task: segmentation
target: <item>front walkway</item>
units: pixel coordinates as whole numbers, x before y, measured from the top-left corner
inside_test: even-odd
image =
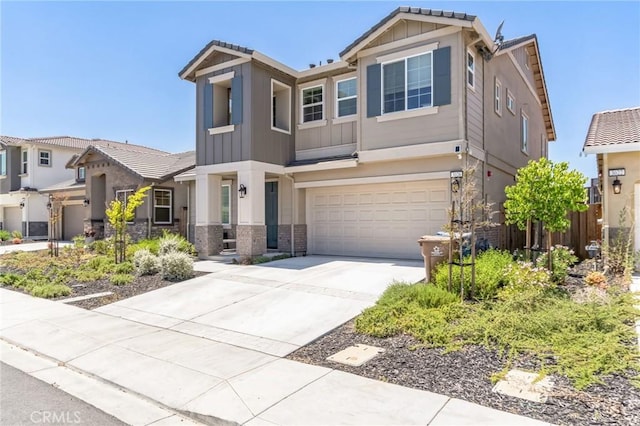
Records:
[[[267,266],[243,267],[210,263],[205,267],[218,272],[131,299],[126,308],[137,318],[123,318],[106,313],[114,307],[104,307],[97,312],[35,298],[7,290],[0,290],[0,339],[0,359],[44,380],[52,380],[53,372],[70,368],[127,391],[112,393],[109,401],[94,405],[108,412],[103,406],[115,403],[114,399],[138,395],[158,403],[166,409],[195,414],[210,422],[221,419],[248,425],[311,424],[540,425],[545,423],[440,395],[373,380],[343,372],[284,359],[278,353],[286,352],[331,329],[338,322],[375,300],[371,289],[351,273],[360,268],[352,262],[369,262],[364,260],[323,259],[310,257]],[[41,366],[34,362],[16,361],[17,346],[42,355],[49,364]],[[381,275],[394,269],[382,261],[370,261],[363,269],[371,268]],[[69,391],[78,390],[89,403],[101,393],[87,392],[85,387],[68,385]],[[272,308],[271,303],[279,308],[300,305],[294,313]],[[397,265],[410,275],[418,266]],[[199,327],[208,333],[192,332]],[[262,338],[267,344],[256,347]],[[144,416],[140,408],[135,415]]]

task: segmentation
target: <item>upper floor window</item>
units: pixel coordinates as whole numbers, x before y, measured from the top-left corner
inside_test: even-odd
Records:
[[[81,181],[79,182],[85,181],[86,177],[86,170],[84,166],[81,166],[77,168],[77,181]]]
[[[494,92],[494,110],[500,117],[502,114],[502,84],[498,78],[495,79]]]
[[[38,165],[41,166],[50,167],[51,165],[51,151],[49,150],[38,150],[38,157],[39,157],[38,161]]]
[[[154,193],[153,218],[155,224],[170,224],[173,222],[172,213],[172,191],[168,189],[154,189]]]
[[[115,193],[115,198],[122,203],[122,208],[125,209],[128,203],[128,200],[129,196],[133,194],[135,192],[131,189],[127,189],[129,190],[116,190]],[[135,209],[134,211],[134,219],[135,217]],[[132,222],[127,222],[130,223],[134,223]]]
[[[204,118],[205,126],[211,135],[235,131],[235,124],[240,124],[242,120],[242,76],[235,76],[235,71],[209,77],[205,86],[204,95]]]
[[[432,54],[429,52],[421,55],[405,58],[399,61],[383,64],[382,69],[383,114],[432,106]]]
[[[324,100],[323,94],[324,90],[324,86],[322,85],[302,89],[302,122],[304,123],[323,120]]]
[[[230,193],[230,185],[224,184],[222,185],[221,202],[221,208],[222,206],[221,215],[221,221],[223,225],[230,225],[231,208],[230,203],[231,198]]]
[[[511,113],[515,115],[515,99],[513,95],[509,89],[507,89],[507,95],[506,104],[507,108]]]
[[[3,151],[0,151],[0,174],[1,176],[5,176],[7,174],[6,163],[7,155],[5,150],[1,150]]]
[[[20,169],[21,174],[28,174],[28,151],[26,150],[22,150],[21,153],[21,171]]]
[[[526,154],[529,154],[528,147],[529,119],[527,115],[523,112],[521,112],[521,151]]]
[[[357,80],[355,77],[336,82],[336,101],[337,105],[336,112],[336,117],[342,117],[356,114],[357,110]]]
[[[271,112],[271,125],[273,130],[281,131],[289,134],[291,130],[291,87],[272,79],[271,82],[271,95],[272,99]]]
[[[467,52],[467,83],[470,88],[475,89],[475,56],[469,49]]]

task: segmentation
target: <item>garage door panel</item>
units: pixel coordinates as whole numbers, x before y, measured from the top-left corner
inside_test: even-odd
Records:
[[[62,220],[63,224],[62,229],[63,239],[70,240],[74,237],[83,234],[84,208],[82,205],[69,205],[63,207]]]
[[[18,207],[4,207],[4,221],[3,225],[4,229],[10,232],[17,231],[15,230],[22,232],[22,210]]]
[[[420,252],[417,240],[421,235],[434,233],[440,230],[447,219],[448,197],[448,180],[436,180],[368,185],[352,185],[340,187],[314,188],[308,190],[310,206],[308,229],[309,235],[309,252],[313,254],[407,258],[420,258]]]

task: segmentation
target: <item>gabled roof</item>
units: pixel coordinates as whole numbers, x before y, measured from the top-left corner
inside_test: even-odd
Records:
[[[340,52],[340,57],[343,57],[362,42],[378,31],[380,29],[386,26],[393,18],[402,13],[443,18],[448,18],[463,21],[472,22],[476,20],[476,16],[458,12],[437,10],[415,7],[400,6],[372,27],[348,46],[344,50]]]
[[[219,47],[230,50],[238,52],[243,54],[252,55],[254,50],[249,48],[233,44],[218,40],[212,40],[197,54],[192,58],[178,74],[182,79],[183,74],[200,58],[204,55],[213,47]]]
[[[66,136],[57,136],[34,138],[20,138],[9,136],[0,136],[0,142],[9,146],[19,146],[27,144],[44,145],[56,146],[80,150],[85,149],[90,146],[123,146],[132,151],[136,151],[142,153],[167,153],[156,149],[134,144],[125,143],[101,139],[88,139]]]
[[[153,153],[149,152],[142,155],[138,151],[126,149],[126,147],[100,146],[89,146],[69,165],[72,167],[82,164],[90,154],[96,154],[104,157],[112,161],[142,179],[161,182],[185,171],[195,167],[195,151],[172,154],[161,152]]]
[[[594,114],[585,140],[583,151],[589,153],[621,152],[640,151],[640,107],[606,111]]]
[[[86,186],[84,182],[79,182],[75,179],[70,179],[50,186],[39,190],[39,192],[48,193],[48,192],[75,191],[84,190]]]
[[[541,57],[536,34],[531,34],[504,41],[499,48],[498,55],[509,53],[512,50],[529,45],[533,45],[531,68],[533,72],[535,84],[535,89],[542,107],[543,118],[545,122],[547,141],[556,141],[556,136],[555,127],[552,115],[545,77],[544,74]]]

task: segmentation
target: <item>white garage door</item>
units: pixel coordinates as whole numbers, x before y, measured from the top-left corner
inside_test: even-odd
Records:
[[[4,207],[4,219],[3,228],[9,232],[18,231],[22,232],[22,210],[18,207]]]
[[[74,236],[84,235],[84,206],[80,205],[63,206],[63,225],[62,232],[64,240],[72,240]]]
[[[417,242],[420,236],[440,231],[447,219],[448,197],[448,183],[445,179],[396,183],[372,184],[307,189],[308,249],[310,254],[317,254],[403,258],[421,258],[419,246]]]

